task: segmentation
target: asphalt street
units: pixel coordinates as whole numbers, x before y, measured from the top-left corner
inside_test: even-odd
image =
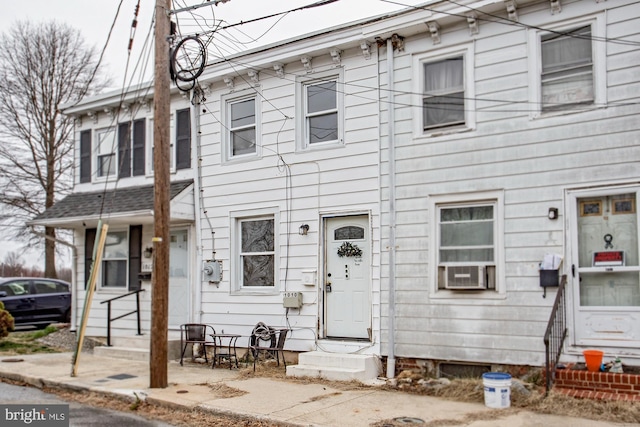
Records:
[[[42,390],[32,387],[13,385],[0,382],[0,404],[69,404],[69,427],[109,427],[116,426],[139,427],[173,427],[172,425],[157,421],[151,421],[141,417],[108,409],[98,408],[73,402],[68,402],[61,399],[55,395],[44,392]]]

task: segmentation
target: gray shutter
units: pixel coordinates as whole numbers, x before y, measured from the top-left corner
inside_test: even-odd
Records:
[[[131,123],[127,122],[118,125],[118,175],[119,178],[127,177],[131,176],[131,147],[130,124]]]
[[[85,230],[85,241],[84,248],[85,252],[84,257],[85,265],[85,275],[84,285],[85,289],[86,289],[90,276],[91,269],[93,261],[93,251],[97,232],[97,228],[89,228]]]
[[[176,111],[177,118],[176,119],[177,124],[176,127],[176,169],[186,169],[191,167],[191,137],[190,114],[190,108]]]
[[[129,235],[129,291],[137,290],[141,288],[141,281],[139,275],[141,271],[141,261],[142,239],[142,225],[131,225]]]
[[[92,130],[85,130],[80,133],[80,183],[91,182],[91,173],[92,175],[91,166],[91,144]]]
[[[133,176],[145,175],[145,119],[140,119],[133,122]]]

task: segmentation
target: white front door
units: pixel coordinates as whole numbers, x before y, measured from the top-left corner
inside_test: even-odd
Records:
[[[189,322],[190,291],[189,286],[189,257],[188,230],[172,230],[170,233],[170,256],[169,285],[169,298],[168,307],[169,313],[168,324],[170,328],[176,328],[185,323]]]
[[[325,218],[325,289],[326,337],[333,338],[368,339],[371,319],[370,249],[368,216],[347,216],[347,217]]]
[[[569,201],[572,214],[572,241],[570,282],[572,281],[574,300],[575,344],[581,346],[640,347],[640,275],[638,225],[638,198],[640,187],[625,187],[595,191],[570,193]]]

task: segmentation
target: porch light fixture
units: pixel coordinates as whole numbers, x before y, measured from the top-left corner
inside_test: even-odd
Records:
[[[146,247],[144,250],[143,255],[146,259],[151,258],[151,257],[153,253],[153,248],[151,247]]]
[[[302,224],[299,228],[299,234],[303,236],[307,235],[309,230],[309,225],[307,224]]]
[[[558,219],[558,208],[551,207],[548,211],[548,217],[550,220],[554,220]]]

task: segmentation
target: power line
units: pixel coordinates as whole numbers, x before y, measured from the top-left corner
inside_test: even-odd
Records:
[[[470,11],[476,12],[495,19],[489,19],[478,17],[475,19],[488,22],[514,26],[530,29],[534,29],[559,35],[582,39],[586,39],[594,41],[625,45],[640,46],[640,42],[615,38],[611,38],[595,36],[582,36],[578,34],[572,34],[568,32],[559,31],[551,29],[524,23],[501,16],[493,14],[465,5],[460,4],[452,0],[444,0],[457,6],[466,8]],[[457,17],[467,20],[467,15],[449,12],[438,9],[430,8],[426,6],[420,6],[408,5],[391,0],[379,0],[383,2],[420,10],[428,11],[434,13]]]

